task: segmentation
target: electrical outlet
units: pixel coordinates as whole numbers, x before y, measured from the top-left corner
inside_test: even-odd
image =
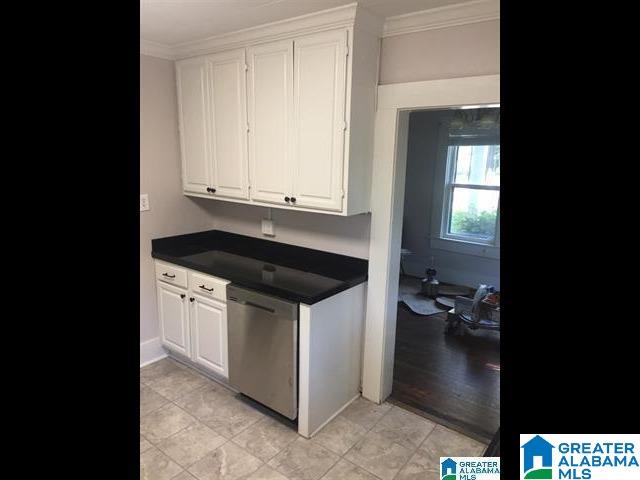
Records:
[[[271,236],[275,236],[274,224],[273,220],[267,219],[262,219],[262,232],[264,235]]]
[[[146,211],[150,210],[149,203],[149,199],[148,194],[140,194],[140,211]]]

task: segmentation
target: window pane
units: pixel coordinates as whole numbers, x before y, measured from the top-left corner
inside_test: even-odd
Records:
[[[500,145],[461,145],[456,147],[448,147],[451,149],[457,149],[456,169],[453,183],[500,186]]]
[[[472,239],[485,242],[492,239],[495,234],[499,194],[497,190],[481,190],[458,187],[454,187],[451,212],[451,217],[449,223],[449,234],[469,236]]]

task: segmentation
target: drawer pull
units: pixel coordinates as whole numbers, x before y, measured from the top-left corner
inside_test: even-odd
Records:
[[[180,294],[181,299],[184,299],[186,295],[184,294]]]
[[[173,275],[171,275],[165,272],[166,273],[161,274],[164,276],[170,278],[175,278],[175,274]]]
[[[200,285],[199,288],[203,289],[210,292],[214,291],[214,288],[208,289],[210,288],[206,288],[204,285]]]

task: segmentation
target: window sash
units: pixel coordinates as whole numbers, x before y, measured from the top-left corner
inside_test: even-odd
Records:
[[[500,191],[500,186],[492,185],[466,184],[454,183],[457,167],[458,145],[453,145],[449,144],[447,147],[446,181],[444,195],[444,205],[441,226],[441,238],[457,240],[475,244],[499,246],[500,199],[499,196],[493,235],[485,240],[476,236],[450,233],[452,217],[452,208],[453,196],[455,188],[461,188],[479,190]],[[478,142],[474,145],[480,145]]]

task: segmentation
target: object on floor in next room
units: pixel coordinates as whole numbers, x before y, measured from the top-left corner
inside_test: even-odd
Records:
[[[455,298],[455,314],[448,317],[447,326],[445,330],[446,333],[454,332],[463,333],[460,327],[464,325],[473,330],[479,329],[496,330],[500,331],[500,319],[499,292],[495,292],[495,287],[488,285],[480,285],[473,298],[471,299],[459,296]]]
[[[427,276],[421,282],[421,294],[424,296],[435,299],[437,297],[439,288],[439,281],[435,277],[437,271],[433,268],[428,268],[425,272]]]

